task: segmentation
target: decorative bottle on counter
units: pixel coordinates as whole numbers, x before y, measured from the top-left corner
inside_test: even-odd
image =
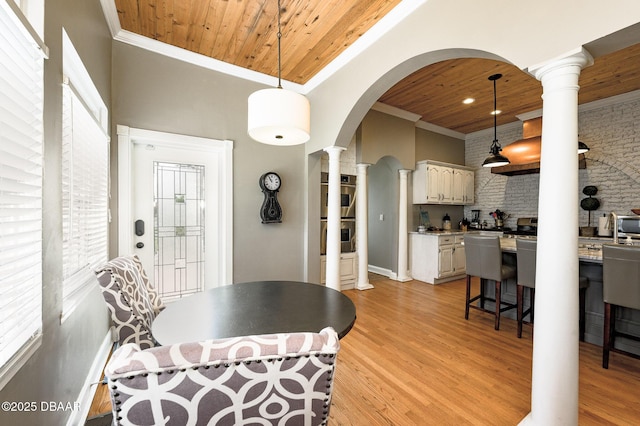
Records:
[[[443,218],[443,229],[446,230],[451,230],[451,222],[450,217],[447,212],[445,215]]]

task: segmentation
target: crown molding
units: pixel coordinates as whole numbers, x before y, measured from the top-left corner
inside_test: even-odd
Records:
[[[466,136],[464,133],[459,132],[446,128],[421,120],[416,123],[416,127],[428,131],[446,136],[452,137],[458,139],[464,140]]]
[[[422,117],[419,115],[411,112],[379,102],[376,102],[370,109],[380,112],[403,119],[410,121],[414,123],[418,121]]]

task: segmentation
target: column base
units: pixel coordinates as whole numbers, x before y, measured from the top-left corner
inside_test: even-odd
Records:
[[[368,282],[364,283],[358,283],[356,287],[357,290],[364,290],[373,289],[374,287],[373,285]]]
[[[409,276],[405,275],[406,276],[399,276],[394,280],[401,282],[407,282],[413,280],[413,278]]]

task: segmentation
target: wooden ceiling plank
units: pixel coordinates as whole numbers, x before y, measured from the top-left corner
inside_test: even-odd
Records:
[[[172,45],[172,33],[173,11],[173,0],[157,0],[156,5],[156,18],[155,39]]]
[[[251,69],[255,69],[262,72],[267,71],[267,69],[256,68],[255,63],[247,52],[247,50],[252,50],[252,46],[258,44],[262,47],[267,46],[272,48],[262,49],[266,52],[274,51],[277,43],[277,2],[272,1],[268,2],[247,4],[240,17],[237,30],[233,32],[232,36],[226,47],[225,56],[231,58],[238,63],[244,64],[241,66]],[[273,70],[277,70],[277,61],[274,61]],[[260,37],[264,43],[259,42]],[[278,74],[275,71],[272,75]],[[273,53],[275,58],[277,53]]]
[[[216,55],[213,52],[213,47],[221,29],[224,16],[224,10],[228,4],[228,2],[219,2],[214,0],[210,0],[208,6],[208,10],[206,15],[202,37],[196,51],[201,54],[209,56],[218,59]]]
[[[190,9],[188,27],[186,38],[186,48],[191,51],[195,52],[199,52],[206,24],[207,16],[210,9],[208,0],[192,1],[192,6]]]
[[[120,24],[122,28],[128,31],[141,34],[139,22],[139,7],[138,0],[116,0],[116,9],[118,13]]]
[[[139,24],[140,30],[142,34],[150,38],[156,39],[157,18],[156,5],[156,0],[139,0],[138,2]]]
[[[186,49],[187,43],[187,38],[189,27],[190,10],[192,1],[201,1],[199,0],[191,0],[187,1],[183,0],[173,1],[172,31],[172,42],[175,46]]]

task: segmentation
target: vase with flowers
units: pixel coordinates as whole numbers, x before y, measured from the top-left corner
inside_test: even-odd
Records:
[[[504,225],[504,220],[508,218],[509,216],[508,214],[498,209],[494,210],[496,211],[490,213],[490,215],[495,221],[495,227],[498,228],[502,228]]]

